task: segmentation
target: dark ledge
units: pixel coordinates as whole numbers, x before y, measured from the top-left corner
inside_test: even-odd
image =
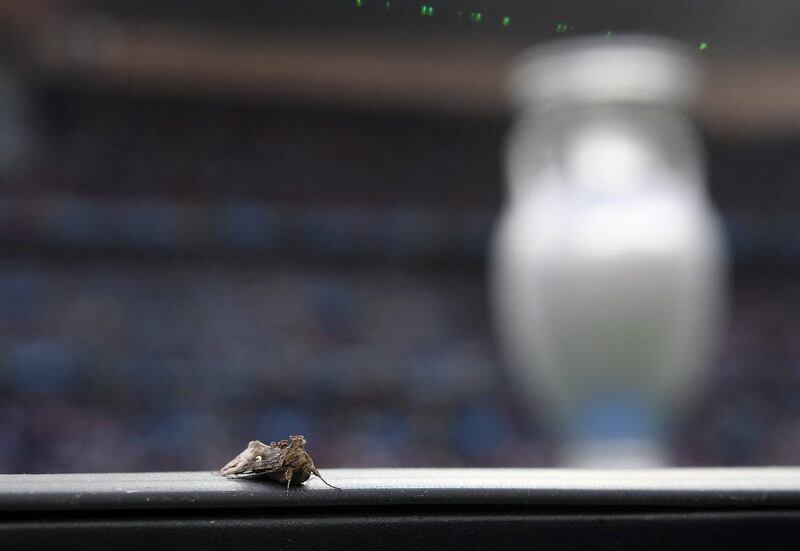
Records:
[[[341,490],[331,489],[314,477],[301,487],[292,487],[288,498],[283,487],[274,483],[243,479],[230,480],[209,472],[70,474],[42,475],[0,475],[0,511],[10,512],[169,509],[204,509],[266,508],[343,509],[357,507],[389,510],[393,507],[438,506],[503,506],[538,509],[591,507],[637,509],[655,508],[717,510],[800,509],[800,468],[612,470],[520,469],[324,469],[322,475]]]

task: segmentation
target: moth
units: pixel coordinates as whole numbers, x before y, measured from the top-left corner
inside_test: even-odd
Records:
[[[315,466],[312,458],[305,449],[306,439],[301,435],[292,435],[286,440],[265,444],[258,440],[250,441],[246,449],[219,470],[218,474],[231,478],[246,477],[264,477],[277,482],[285,482],[287,495],[291,485],[299,485],[309,479],[311,474],[315,475],[327,485],[336,489],[340,489],[330,484],[324,480]]]

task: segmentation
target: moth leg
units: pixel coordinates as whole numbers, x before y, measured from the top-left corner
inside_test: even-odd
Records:
[[[319,472],[316,468],[312,468],[312,473],[322,480],[325,484],[332,488],[339,490],[341,490],[341,488],[334,486],[330,484],[321,476]]]
[[[293,474],[293,470],[292,468],[288,468],[285,472],[284,476],[285,476],[287,482],[286,489],[286,494],[288,497],[291,482]]]

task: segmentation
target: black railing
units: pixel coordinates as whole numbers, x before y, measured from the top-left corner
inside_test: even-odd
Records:
[[[800,543],[800,469],[784,468],[748,469],[695,469],[584,471],[549,469],[328,469],[322,474],[341,490],[330,489],[315,478],[287,493],[280,485],[252,480],[229,480],[206,472],[36,475],[0,475],[0,549],[147,549],[151,551],[185,549],[392,548],[412,548],[643,549],[797,548]]]

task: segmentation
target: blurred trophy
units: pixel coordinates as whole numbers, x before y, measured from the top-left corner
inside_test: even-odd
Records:
[[[562,438],[562,464],[577,466],[659,466],[671,461],[663,442],[666,431],[700,387],[713,349],[723,313],[725,257],[718,220],[706,196],[701,143],[687,112],[698,92],[701,73],[690,52],[671,42],[652,37],[631,37],[565,39],[533,50],[519,60],[511,76],[511,90],[518,114],[507,147],[508,196],[495,235],[491,284],[496,330],[518,389],[527,399],[543,402]]]

